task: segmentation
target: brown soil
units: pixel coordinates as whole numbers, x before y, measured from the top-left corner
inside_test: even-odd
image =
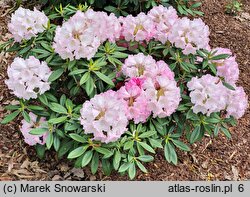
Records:
[[[192,145],[190,153],[178,152],[179,158],[179,162],[178,166],[174,166],[167,163],[164,158],[162,151],[157,154],[153,163],[147,164],[148,174],[138,173],[136,180],[250,180],[250,172],[250,111],[248,110],[243,118],[240,119],[236,127],[231,129],[233,139],[229,140],[221,135],[216,139],[206,138],[201,142]],[[14,122],[4,126],[0,124],[0,180],[128,180],[128,177],[113,173],[109,178],[103,175],[99,171],[96,176],[91,175],[89,169],[74,169],[71,163],[67,161],[58,160],[54,153],[47,153],[46,158],[42,160],[37,159],[34,149],[25,145],[18,131],[18,122]],[[224,8],[229,0],[202,0],[203,3],[202,10],[206,14],[203,18],[210,28],[211,32],[211,46],[215,47],[219,46],[229,48],[237,55],[237,60],[239,64],[241,72],[239,85],[243,86],[248,95],[250,95],[250,20],[249,16],[250,12],[250,2],[247,0],[242,0],[243,6],[243,12],[237,17],[229,16],[224,13]],[[14,101],[14,97],[10,95],[4,83],[7,65],[11,62],[13,55],[0,53],[0,121],[6,113],[2,107]],[[10,7],[3,3],[0,3],[0,42],[5,41],[9,38],[6,28],[6,23],[9,19],[9,12]]]

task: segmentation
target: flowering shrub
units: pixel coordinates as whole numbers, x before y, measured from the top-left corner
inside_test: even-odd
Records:
[[[144,172],[148,172],[142,163],[152,161],[157,149],[164,149],[164,154],[167,161],[176,165],[178,161],[176,148],[185,151],[190,151],[188,143],[192,144],[202,139],[205,134],[215,138],[220,132],[230,138],[228,127],[236,124],[236,119],[242,117],[248,105],[247,96],[242,88],[236,85],[239,75],[238,65],[230,50],[221,48],[210,49],[209,42],[209,28],[199,19],[179,18],[173,7],[165,8],[161,6],[152,8],[147,14],[141,13],[136,16],[118,17],[101,12],[97,12],[85,6],[76,7],[68,6],[47,17],[51,20],[40,28],[40,22],[44,24],[46,17],[33,19],[38,11],[31,11],[20,8],[13,14],[9,29],[14,37],[0,47],[8,52],[16,52],[17,56],[8,69],[6,83],[12,94],[16,96],[20,104],[6,106],[6,110],[13,111],[2,120],[2,124],[6,124],[18,117],[23,117],[21,131],[26,142],[30,145],[35,145],[39,157],[43,157],[45,151],[54,148],[60,158],[66,155],[68,159],[75,160],[75,167],[84,167],[89,165],[93,174],[97,172],[100,163],[105,174],[109,175],[113,169],[121,173],[127,172],[131,180],[136,176],[136,166]],[[20,25],[22,33],[13,29],[13,25]],[[42,12],[38,14],[43,16]]]

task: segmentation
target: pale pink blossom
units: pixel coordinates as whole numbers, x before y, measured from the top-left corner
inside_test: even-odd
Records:
[[[142,87],[144,80],[145,79],[137,78],[131,78],[125,85],[119,89],[117,93],[119,98],[120,98],[126,101],[127,106],[127,112],[126,114],[129,120],[133,120],[135,124],[142,122],[142,123],[146,122],[147,118],[150,116],[151,112],[148,107],[148,103],[146,97],[145,92]]]
[[[212,51],[217,53],[214,54],[214,56],[222,54],[226,54],[230,55],[230,57],[225,59],[219,60],[212,60],[212,64],[213,62],[216,66],[217,70],[217,74],[219,77],[223,77],[226,82],[232,85],[234,85],[237,81],[239,77],[239,69],[238,65],[236,61],[236,56],[232,56],[232,53],[230,49],[222,48],[216,48]]]
[[[136,54],[138,55],[129,55],[122,67],[122,71],[124,75],[131,78],[131,77],[150,76],[152,75],[152,69],[155,70],[157,69],[156,61],[154,60],[152,56],[148,55],[147,56],[141,53]]]
[[[178,19],[177,11],[172,7],[169,7],[167,8],[161,5],[153,7],[149,12],[148,15],[153,21],[155,25],[156,31],[154,38],[157,40],[161,41],[164,45],[168,40],[168,36],[174,24]]]
[[[25,9],[21,7],[20,7],[14,12],[16,13],[12,14],[11,21],[8,25],[9,30],[12,34],[16,42],[21,42],[23,39],[28,40],[38,35],[38,33],[42,33],[47,27],[48,22],[49,20],[47,16],[42,12],[38,11],[35,7],[34,11],[28,10],[30,9]]]
[[[244,114],[249,105],[248,104],[248,98],[242,87],[236,87],[235,90],[229,90],[228,88],[228,98],[226,112],[227,110],[227,116],[232,116],[238,119],[242,117]]]
[[[196,113],[202,112],[200,113],[210,116],[211,113],[216,112],[220,112],[220,111],[225,109],[227,104],[227,97],[228,93],[227,88],[223,85],[221,80],[217,77],[215,77],[209,74],[202,76],[201,78],[195,77],[192,78],[190,82],[187,83],[187,86],[190,92],[191,101],[194,105],[193,108],[193,112]]]
[[[106,143],[113,142],[119,139],[123,133],[127,131],[128,120],[126,116],[126,110],[127,110],[125,101],[117,97],[117,93],[111,90],[107,91],[107,92],[97,95],[90,100],[85,102],[80,112],[81,116],[80,121],[83,127],[85,133],[90,133],[94,135],[94,139]]]
[[[154,24],[151,18],[144,14],[145,13],[141,13],[135,17],[131,15],[129,15],[125,17],[120,17],[119,19],[122,24],[122,31],[121,35],[124,36],[125,40],[128,41],[144,41],[144,40],[148,41],[153,38],[153,37],[155,33],[155,29]]]
[[[143,85],[148,102],[149,108],[153,113],[153,118],[157,117],[162,118],[169,116],[175,112],[178,107],[181,100],[180,89],[181,88],[177,87],[176,81],[168,79],[167,77],[162,76],[158,76],[154,80],[150,78],[147,78]]]
[[[98,49],[101,43],[100,38],[96,35],[94,27],[92,23],[90,23],[88,18],[87,18],[85,13],[79,11],[67,21],[63,23],[62,27],[57,27],[53,46],[56,52],[60,55],[62,59],[71,59],[69,60],[84,58],[90,59],[94,56]]]
[[[209,27],[206,25],[204,23],[201,19],[197,19],[191,20],[185,17],[184,18],[178,19],[175,24],[174,24],[168,37],[169,41],[173,44],[175,45],[175,47],[183,49],[183,53],[187,55],[190,54],[195,54],[197,49],[205,49],[209,47]]]
[[[22,98],[28,100],[32,98],[34,99],[37,98],[38,94],[42,94],[48,90],[50,89],[50,82],[48,82],[48,79],[52,72],[48,66],[46,62],[41,62],[33,56],[31,56],[27,59],[17,58],[15,58],[13,62],[7,70],[8,78],[5,82],[10,90],[12,90],[14,95],[15,95],[19,98]]]
[[[44,117],[38,118],[36,115],[31,112],[29,114],[30,118],[30,122],[28,122],[25,120],[24,119],[21,121],[22,125],[20,129],[24,137],[24,141],[31,146],[38,144],[44,145],[46,142],[46,141],[48,134],[49,131],[45,132],[44,134],[38,135],[33,135],[29,133],[32,129],[41,128],[45,128],[47,125],[46,119]]]

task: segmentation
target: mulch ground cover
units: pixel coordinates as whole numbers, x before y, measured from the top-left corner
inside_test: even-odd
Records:
[[[146,165],[148,171],[148,175],[138,172],[135,180],[250,180],[250,112],[249,108],[244,117],[240,119],[237,126],[230,129],[232,133],[232,139],[228,140],[225,136],[221,135],[217,138],[205,137],[203,141],[193,144],[190,153],[178,152],[179,158],[179,162],[177,166],[171,165],[166,162],[161,151],[155,156],[155,161]],[[9,180],[128,180],[128,177],[113,173],[109,176],[103,175],[100,169],[96,175],[91,175],[89,168],[81,169],[75,169],[72,163],[66,160],[58,160],[55,153],[51,152],[47,153],[45,158],[41,160],[37,158],[34,148],[26,145],[23,141],[22,137],[19,132],[19,122],[15,121],[7,125],[0,125],[0,181]],[[236,17],[225,14],[225,5],[230,1],[226,0],[202,0],[202,4],[201,10],[206,14],[202,18],[210,28],[211,32],[211,41],[210,43],[212,47],[224,47],[229,48],[236,54],[240,69],[240,79],[238,84],[244,87],[247,94],[250,95],[250,0],[242,0],[243,7],[243,11]],[[0,121],[7,112],[4,110],[4,106],[14,102],[14,98],[9,92],[4,82],[6,78],[6,70],[13,58],[14,54],[8,54],[0,53]],[[10,36],[7,30],[7,22],[9,21],[11,9],[11,0],[5,0],[0,2],[0,43],[6,41]]]

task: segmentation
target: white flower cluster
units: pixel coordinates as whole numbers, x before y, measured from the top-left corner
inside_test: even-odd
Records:
[[[12,34],[16,42],[20,42],[24,39],[28,40],[32,38],[33,37],[37,36],[38,33],[42,33],[47,27],[49,19],[48,18],[44,13],[39,11],[34,8],[34,11],[28,10],[30,9],[26,9],[19,7],[11,17],[11,21],[8,25],[9,30]]]
[[[5,81],[9,89],[13,91],[13,95],[14,93],[18,98],[22,98],[28,100],[32,98],[36,99],[38,94],[42,94],[48,90],[50,89],[50,84],[48,81],[48,79],[51,73],[52,73],[46,62],[41,62],[33,56],[30,56],[29,58],[25,60],[21,58],[15,58],[12,64],[8,68],[7,72],[9,79]]]

